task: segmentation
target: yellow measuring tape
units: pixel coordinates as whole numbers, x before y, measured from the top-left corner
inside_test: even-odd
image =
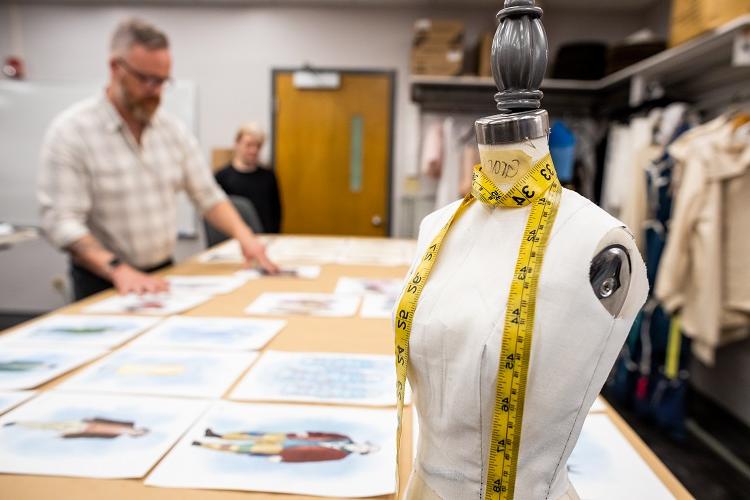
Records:
[[[409,340],[414,314],[422,291],[437,258],[444,239],[452,225],[476,199],[493,206],[518,207],[532,204],[520,247],[507,305],[497,381],[487,479],[484,499],[513,499],[520,440],[524,401],[535,313],[536,295],[545,248],[556,216],[562,191],[551,158],[548,154],[506,192],[500,192],[488,177],[483,173],[480,164],[475,167],[471,193],[466,196],[458,208],[433,240],[408,280],[399,302],[395,320],[395,344],[398,400],[397,463],[399,458],[403,409],[409,357]]]

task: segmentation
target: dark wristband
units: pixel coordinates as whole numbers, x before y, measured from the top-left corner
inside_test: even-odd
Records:
[[[108,268],[110,272],[114,271],[118,266],[122,264],[122,260],[118,257],[113,257],[107,264]]]

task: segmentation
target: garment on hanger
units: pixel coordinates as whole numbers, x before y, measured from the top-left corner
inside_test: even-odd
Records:
[[[436,208],[440,208],[462,197],[462,182],[465,175],[465,150],[467,146],[473,143],[475,150],[476,146],[473,132],[474,116],[441,116],[428,124],[423,141],[421,161],[421,171],[423,175],[437,179],[436,196]]]
[[[565,185],[571,183],[573,179],[576,150],[576,137],[572,130],[563,121],[555,120],[552,124],[549,137],[549,147],[551,156],[560,180]]]
[[[423,175],[438,179],[440,176],[443,163],[444,153],[443,119],[437,119],[427,125],[422,144],[421,162],[421,166],[420,170]]]
[[[441,173],[436,192],[436,208],[440,208],[461,198],[460,185],[461,179],[463,154],[466,136],[473,132],[474,118],[469,119],[450,116],[444,120],[443,127],[443,142],[444,152]]]
[[[735,126],[728,117],[722,116],[685,134],[668,149],[676,161],[675,172],[676,197],[669,236],[656,280],[655,294],[669,312],[680,310],[685,331],[693,340],[692,346],[695,357],[712,366],[716,347],[747,337],[750,324],[750,268],[747,264],[747,257],[750,253],[750,235],[746,232],[750,224],[750,211],[746,210],[747,194],[750,190],[750,147],[746,140],[737,140]]]
[[[604,166],[603,183],[600,206],[613,216],[619,215],[624,196],[623,188],[628,171],[627,166],[631,153],[631,132],[628,124],[614,123],[610,126],[607,152]]]
[[[462,155],[462,168],[461,179],[459,188],[459,192],[462,197],[470,192],[472,183],[474,166],[480,163],[480,158],[478,148],[475,138],[472,133],[472,138],[464,147]]]
[[[601,125],[594,120],[589,118],[578,118],[574,119],[566,120],[566,123],[576,137],[575,166],[574,186],[579,193],[590,200],[595,201],[596,194],[597,166],[597,145],[600,141],[604,133]]]
[[[654,144],[650,144],[636,152],[632,157],[632,164],[630,170],[631,175],[628,184],[630,191],[622,203],[620,218],[632,231],[638,247],[641,252],[646,253],[645,235],[644,231],[648,215],[647,170],[663,153],[664,148]]]
[[[657,108],[649,111],[648,115],[631,118],[629,125],[614,124],[610,130],[610,147],[605,164],[604,183],[601,206],[613,216],[621,218],[626,215],[641,214],[644,197],[642,190],[643,169],[651,155],[642,152],[654,143],[654,132],[661,116],[661,109]],[[633,218],[629,221],[622,220],[632,228]]]

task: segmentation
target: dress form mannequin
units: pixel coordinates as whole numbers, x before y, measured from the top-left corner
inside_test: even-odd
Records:
[[[420,424],[418,451],[406,495],[406,499],[481,499],[484,495],[498,364],[510,285],[530,207],[510,208],[488,206],[476,201],[450,227],[414,312],[409,343],[408,375]],[[632,237],[619,221],[576,193],[564,189],[547,247],[537,291],[536,310],[515,490],[515,499],[578,499],[567,477],[566,464],[587,414],[614,363],[637,312],[644,303],[648,289],[645,268]],[[483,170],[501,190],[548,153],[547,135],[549,130],[547,112],[538,109],[541,93],[538,89],[546,64],[546,39],[533,0],[507,0],[493,46],[493,74],[500,90],[496,97],[501,114],[476,121],[476,130]],[[453,203],[425,217],[420,227],[416,263],[461,202]],[[514,24],[522,28],[524,36],[510,36]]]

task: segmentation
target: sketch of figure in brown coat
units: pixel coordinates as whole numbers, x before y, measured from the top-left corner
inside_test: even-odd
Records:
[[[205,429],[205,435],[207,439],[193,441],[193,445],[215,450],[248,455],[266,457],[273,462],[315,462],[341,460],[354,453],[363,455],[379,451],[379,446],[369,442],[355,442],[348,436],[334,433],[322,432],[284,433],[251,432],[233,432],[221,434],[216,433],[209,429]]]

